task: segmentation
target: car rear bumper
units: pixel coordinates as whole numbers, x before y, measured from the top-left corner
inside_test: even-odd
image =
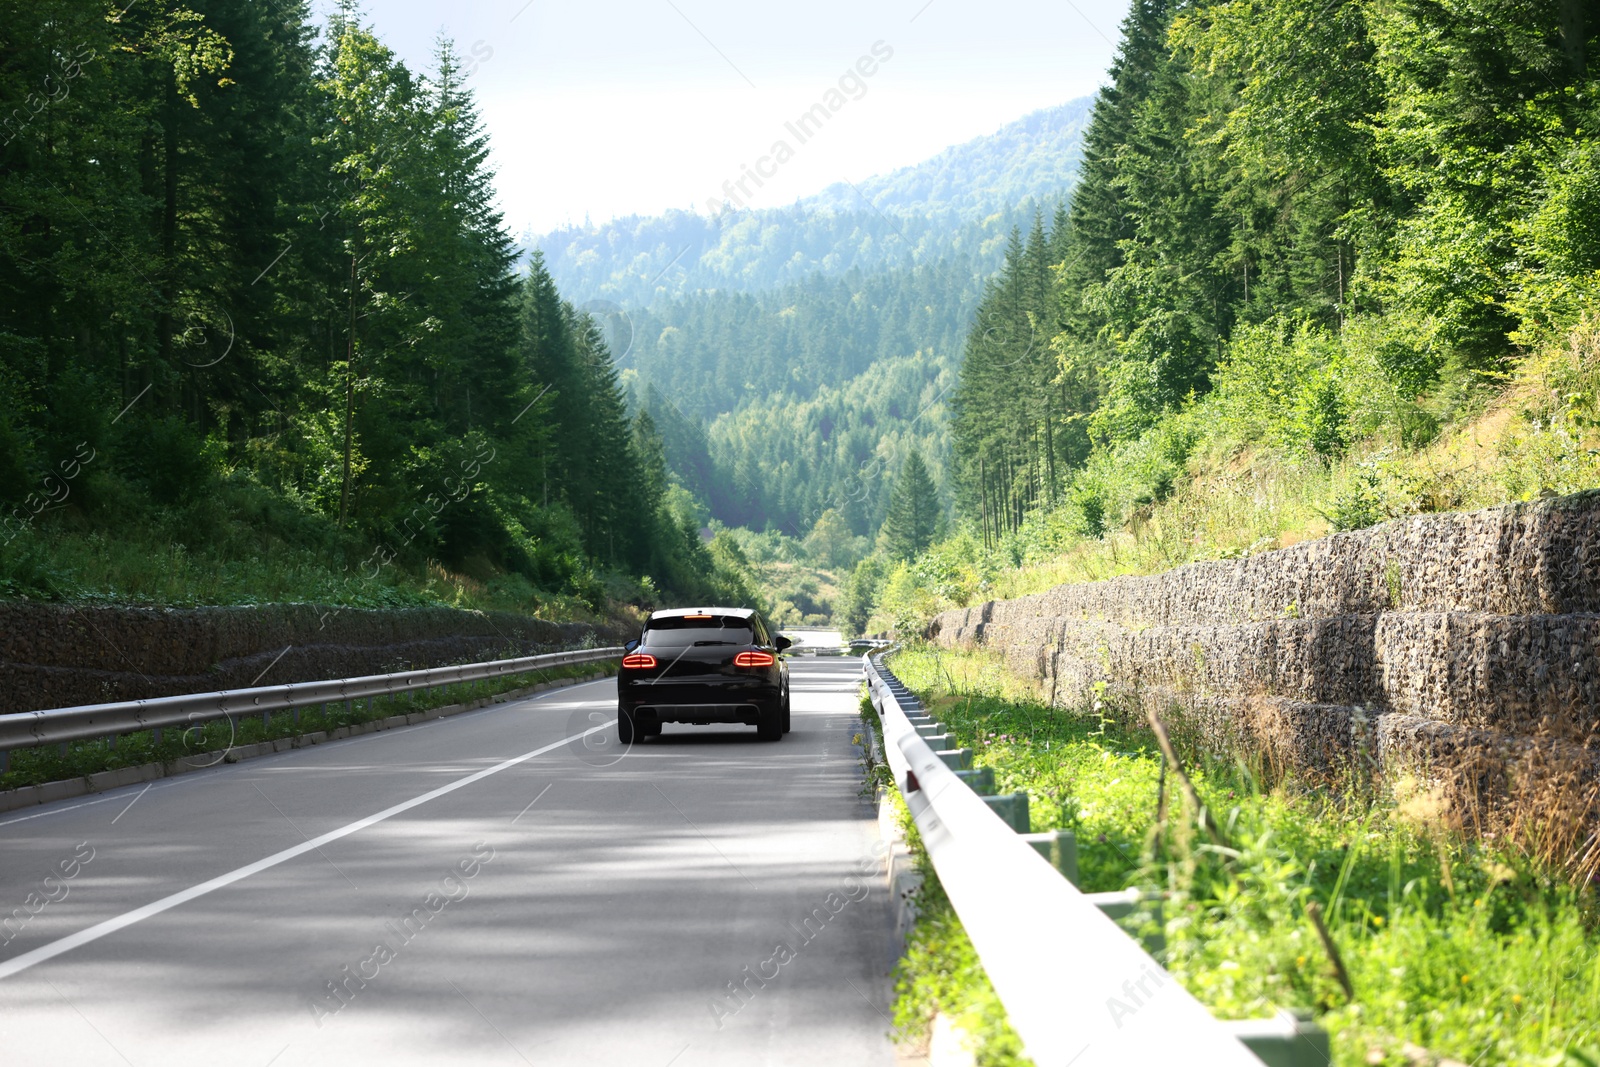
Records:
[[[703,704],[661,705],[640,705],[632,709],[634,716],[661,722],[685,723],[698,725],[727,724],[759,725],[762,719],[771,713],[756,704]]]
[[[752,681],[737,684],[639,683],[619,687],[619,704],[633,715],[658,721],[695,724],[732,723],[759,726],[761,719],[777,712],[781,702],[781,687]]]

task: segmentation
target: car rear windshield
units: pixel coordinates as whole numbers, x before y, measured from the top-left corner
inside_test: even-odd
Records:
[[[749,619],[733,616],[675,616],[650,620],[644,635],[644,644],[654,647],[688,647],[701,642],[723,644],[754,644],[754,631]]]

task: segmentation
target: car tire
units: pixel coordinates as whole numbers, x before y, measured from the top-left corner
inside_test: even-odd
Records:
[[[636,725],[634,715],[627,709],[619,705],[617,717],[617,733],[619,742],[625,745],[630,745],[634,743],[636,735]]]
[[[641,717],[637,720],[637,733],[640,738],[651,738],[660,736],[662,732],[662,724],[659,719],[652,717]]]
[[[762,714],[757,724],[757,738],[761,741],[779,741],[783,735],[783,718],[781,709],[775,708]]]
[[[781,712],[781,733],[788,734],[791,729],[791,713],[790,694],[786,689],[782,697]]]

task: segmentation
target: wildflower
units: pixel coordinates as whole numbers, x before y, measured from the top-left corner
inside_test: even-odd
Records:
[[[1470,983],[1472,977],[1468,974],[1463,974],[1460,978],[1461,983],[1464,985]]]
[[[1380,915],[1372,915],[1371,920],[1374,926],[1381,927],[1383,926],[1385,921],[1384,916]]]
[[[1521,1005],[1523,998],[1521,994],[1513,993],[1511,998],[1514,1005]]]

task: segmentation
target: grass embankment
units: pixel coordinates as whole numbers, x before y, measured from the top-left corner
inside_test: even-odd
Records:
[[[1059,506],[1032,514],[1019,530],[987,549],[969,534],[953,537],[890,574],[867,630],[913,632],[941,610],[1045,591],[1059,584],[1156,573],[1194,561],[1235,558],[1409,515],[1475,509],[1600,487],[1600,324],[1588,324],[1522,360],[1500,377],[1481,376],[1441,387],[1425,401],[1401,401],[1373,374],[1357,383],[1364,411],[1349,426],[1360,434],[1334,456],[1294,446],[1294,421],[1281,392],[1297,379],[1285,373],[1277,384],[1225,380],[1212,394],[1173,414],[1141,438],[1096,452]]]
[[[1221,825],[1229,846],[1221,849],[1199,834],[1168,777],[1166,823],[1158,817],[1162,760],[1150,735],[1126,731],[1094,709],[1056,710],[988,655],[913,649],[895,656],[894,670],[981,765],[994,768],[999,792],[1028,792],[1034,830],[1070,829],[1077,835],[1082,889],[1094,892],[1150,884],[1167,890],[1167,968],[1220,1018],[1258,1017],[1286,1007],[1311,1007],[1332,1037],[1335,1065],[1407,1067],[1441,1064],[1591,1065],[1600,1061],[1600,942],[1593,890],[1580,891],[1507,845],[1468,839],[1445,822],[1425,791],[1400,785],[1393,796],[1352,787],[1339,794],[1295,782],[1264,789],[1246,765],[1204,764],[1189,768],[1199,793]],[[935,1010],[955,1015],[981,1040],[980,1064],[1016,1063],[1015,1042],[963,932],[932,879],[900,973],[897,1023],[910,1033],[924,1032]],[[1346,997],[1306,913],[1317,901],[1346,964],[1354,997]]]
[[[353,530],[339,531],[328,517],[259,484],[244,472],[218,477],[190,500],[156,504],[117,477],[88,470],[61,503],[32,516],[22,507],[0,517],[0,599],[183,607],[305,602],[355,608],[449,607],[513,612],[552,621],[597,621],[652,592],[639,581],[620,574],[598,575],[577,558],[563,558],[564,576],[553,571],[547,589],[476,556],[449,567],[424,553],[399,530],[375,539]]]
[[[190,760],[202,766],[221,761],[232,747],[326,731],[502,694],[543,682],[588,676],[612,668],[605,663],[545,668],[516,676],[439,687],[429,692],[415,692],[300,709],[298,719],[292,709],[273,713],[265,723],[259,714],[165,729],[158,743],[152,730],[118,736],[114,745],[104,738],[68,743],[64,754],[58,746],[13,750],[8,771],[0,774],[0,790],[48,782],[69,780],[109,770],[151,763]]]

